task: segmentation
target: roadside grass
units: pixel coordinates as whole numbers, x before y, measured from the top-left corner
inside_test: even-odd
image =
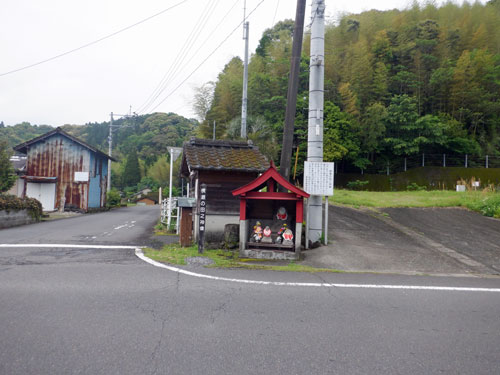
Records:
[[[186,265],[186,258],[202,256],[213,260],[214,264],[207,266],[209,268],[229,268],[250,269],[265,270],[282,271],[305,272],[331,272],[338,273],[343,272],[338,270],[319,268],[312,267],[298,264],[292,261],[285,265],[275,265],[253,264],[259,262],[259,260],[253,259],[239,258],[237,252],[223,250],[219,249],[215,250],[205,250],[203,254],[199,254],[197,246],[186,247],[182,247],[178,244],[170,244],[165,246],[160,250],[148,248],[143,249],[144,254],[148,257],[156,261],[163,263],[167,263],[175,265]]]
[[[154,235],[161,236],[168,236],[168,235],[172,236],[177,235],[176,233],[171,230],[169,232],[167,225],[162,223],[161,220],[158,220],[158,222],[154,227]]]
[[[500,217],[500,193],[488,191],[468,191],[464,192],[446,191],[439,190],[433,191],[411,191],[389,192],[356,191],[337,189],[333,197],[330,197],[329,201],[335,204],[347,205],[357,207],[361,206],[378,208],[391,207],[464,207],[480,213],[486,216],[496,217]]]

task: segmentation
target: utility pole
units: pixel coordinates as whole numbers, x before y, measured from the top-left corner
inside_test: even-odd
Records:
[[[287,103],[285,117],[280,165],[280,174],[288,180],[290,175],[292,152],[294,129],[294,122],[295,118],[299,76],[299,72],[301,52],[303,37],[303,33],[305,13],[306,0],[297,0],[296,14],[293,35],[293,39],[291,63],[290,74],[287,97]]]
[[[324,92],[324,19],[325,5],[324,0],[313,0],[311,18],[312,18],[311,31],[310,62],[309,97],[308,136],[308,141],[307,160],[311,162],[323,162],[323,126]],[[319,242],[322,231],[322,196],[311,195],[308,202],[309,210],[307,217],[309,230],[308,237],[310,242],[314,243]]]
[[[246,0],[245,0],[244,5],[244,15],[243,34],[243,38],[245,41],[244,64],[243,84],[242,103],[241,126],[241,138],[246,139],[247,137],[247,100],[248,78],[248,60],[249,38],[249,22],[246,21]]]
[[[111,112],[110,115],[110,122],[108,140],[109,147],[108,148],[108,154],[110,158],[112,155],[112,147],[113,127],[117,127],[120,125],[113,125],[113,112]],[[108,166],[107,187],[107,191],[108,193],[111,189],[111,159],[108,159]],[[127,118],[134,116],[136,116],[135,112],[134,114],[118,115],[116,116],[119,116]]]

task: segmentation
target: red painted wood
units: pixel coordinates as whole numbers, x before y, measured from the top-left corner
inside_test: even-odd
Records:
[[[303,221],[303,200],[298,200],[296,203],[296,222],[298,223],[302,223]]]
[[[275,192],[274,193],[268,192],[252,192],[254,191],[246,193],[246,199],[257,199],[278,200],[297,200],[302,198],[297,198],[295,194],[291,193],[287,193]]]
[[[241,199],[240,202],[240,220],[246,220],[246,199]]]
[[[268,180],[268,192],[275,192],[275,181],[273,180]]]
[[[232,191],[233,196],[239,195],[256,190],[261,186],[265,185],[268,180],[272,179],[284,188],[299,196],[308,198],[310,195],[304,191],[295,186],[282,177],[276,169],[273,163],[271,163],[270,168],[260,176],[251,182],[239,188]]]

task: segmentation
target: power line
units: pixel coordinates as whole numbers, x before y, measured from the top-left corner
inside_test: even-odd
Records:
[[[239,28],[243,23],[245,21],[241,21],[226,37],[200,64],[178,85],[165,97],[150,111],[154,111],[157,108],[167,99],[189,79],[207,60],[230,38]],[[257,10],[257,8],[266,0],[261,0],[253,10],[248,14],[247,18],[253,13]]]
[[[151,106],[157,98],[163,92],[175,75],[187,55],[194,45],[200,34],[217,5],[214,0],[210,0],[201,13],[199,18],[196,23],[196,26],[192,30],[181,49],[177,55],[174,61],[156,87],[145,102],[139,107],[138,112],[140,113],[145,112],[147,108]]]
[[[276,8],[274,14],[272,23],[271,28],[274,26],[276,17],[280,2],[280,0],[277,0],[277,3]]]
[[[155,90],[149,97],[147,101],[147,105],[143,104],[137,112],[142,113],[146,112],[149,107],[153,105],[155,100],[162,94],[171,82],[173,77],[171,77],[167,84],[167,82],[162,85],[160,83]],[[231,12],[236,5],[240,0],[236,0],[231,7],[226,13],[215,27],[207,36],[201,45],[205,45],[206,43],[224,21]],[[158,91],[156,95],[153,93],[161,86],[163,87]],[[155,95],[154,99],[150,100],[153,95]],[[183,61],[179,62],[182,63]]]
[[[48,62],[75,52],[103,41],[132,28],[150,20],[168,11],[173,9],[190,0],[182,0],[176,4],[161,11],[155,14],[145,18],[133,24],[91,42],[85,44],[81,46],[49,58],[26,66],[2,73],[1,72],[0,77],[34,67],[42,64]]]

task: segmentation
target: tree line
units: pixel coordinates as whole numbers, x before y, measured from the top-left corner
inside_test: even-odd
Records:
[[[324,161],[341,161],[344,168],[354,167],[358,170],[386,164],[388,160],[423,153],[454,153],[474,155],[500,155],[500,15],[500,0],[493,0],[484,5],[478,2],[459,5],[450,2],[439,7],[430,2],[422,6],[416,3],[404,10],[375,11],[343,15],[337,23],[327,25],[325,33],[325,97],[324,120]],[[279,160],[292,44],[293,21],[286,20],[265,31],[249,64],[248,107],[249,136],[271,159]],[[215,82],[209,82],[198,89],[195,98],[195,110],[201,122],[200,133],[210,139],[215,124],[217,138],[238,138],[243,66],[240,58],[236,57],[228,62]],[[295,147],[299,149],[299,161],[305,160],[307,147],[308,75],[310,35],[306,34],[303,45],[294,139]]]
[[[173,113],[154,113],[152,114],[116,119],[113,123],[113,145],[112,156],[119,161],[112,163],[112,186],[129,193],[148,187],[154,190],[161,186],[165,189],[169,185],[170,165],[167,146],[181,147],[184,141],[194,135],[198,125],[198,121],[194,119],[189,119]],[[108,139],[110,122],[95,123],[81,125],[65,125],[60,128],[67,132],[108,154]],[[0,139],[4,140],[10,149],[16,145],[46,133],[54,129],[51,125],[32,125],[26,122],[12,126],[0,126]],[[174,172],[174,187],[179,187],[179,175]],[[173,165],[177,171],[180,159]]]

